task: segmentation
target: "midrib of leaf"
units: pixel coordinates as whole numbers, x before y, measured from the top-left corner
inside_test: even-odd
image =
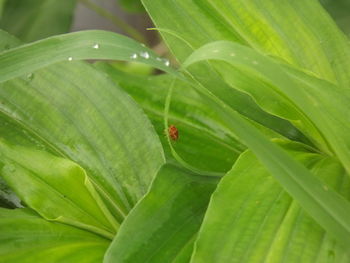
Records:
[[[283,197],[284,190],[281,190],[273,202],[271,203],[267,213],[266,214],[265,218],[261,221],[260,225],[255,235],[253,240],[250,241],[250,243],[246,249],[246,250],[243,256],[242,257],[242,262],[249,262],[245,260],[248,255],[249,257],[250,250],[257,240],[257,238],[261,232],[265,225],[266,221],[266,220],[275,204]],[[278,235],[275,235],[270,242],[270,246],[269,247],[266,251],[269,251],[273,243],[277,236]],[[280,229],[285,219],[285,217],[283,216],[281,222],[280,220],[278,227],[276,228]],[[236,220],[232,222],[233,226]],[[243,212],[244,208],[240,210]],[[238,240],[235,242],[237,243],[240,241]],[[284,213],[288,213],[288,209],[287,211]],[[238,215],[236,218],[237,218],[240,216]]]
[[[295,205],[292,199],[289,204],[289,206],[282,217],[282,219],[279,223],[277,230],[275,234],[271,240],[268,248],[265,253],[263,262],[269,262],[272,260],[269,258],[275,256],[273,248],[275,242],[278,242],[278,238],[281,238],[279,237],[285,233],[282,233],[288,231],[288,235],[290,235],[291,234],[289,230],[283,229],[282,228],[285,222],[290,221],[289,214],[292,214],[293,209],[295,209]],[[290,237],[288,241],[289,244],[292,240]],[[283,189],[280,193],[280,195],[284,193]],[[300,214],[302,210],[299,210],[298,214]],[[286,255],[288,251],[288,248],[285,252]],[[289,228],[292,228],[292,226],[289,226]],[[295,229],[294,227],[292,233]],[[268,216],[268,215],[269,214],[265,215]],[[295,225],[297,225],[296,222]]]

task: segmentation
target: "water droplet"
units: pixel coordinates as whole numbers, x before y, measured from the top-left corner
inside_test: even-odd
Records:
[[[34,76],[34,74],[33,73],[29,73],[27,76],[27,77],[29,80],[33,80]]]
[[[258,65],[258,62],[257,61],[253,61],[252,62],[254,65]]]
[[[97,43],[93,45],[94,50],[95,49],[98,49],[99,47],[99,43],[98,45]]]
[[[158,61],[162,61],[162,58],[158,57],[155,59]]]
[[[146,47],[146,45],[142,43],[141,44],[142,47]]]
[[[211,52],[215,53],[218,53],[220,51],[216,49]]]
[[[73,59],[73,57],[68,57],[68,61],[72,61]]]
[[[140,56],[146,59],[149,59],[150,57],[149,53],[147,51],[145,52],[140,52]]]
[[[138,57],[139,56],[135,53],[131,55],[130,58],[133,59],[137,59]]]
[[[330,189],[325,185],[324,184],[323,188],[326,192],[327,191]]]
[[[166,59],[164,61],[165,66],[169,67],[170,65],[170,61]]]
[[[232,57],[236,56],[236,54],[232,52],[233,53],[230,53],[231,58]]]

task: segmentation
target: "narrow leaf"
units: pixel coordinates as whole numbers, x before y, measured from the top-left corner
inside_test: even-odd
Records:
[[[67,61],[87,59],[103,59],[133,61],[145,63],[170,73],[176,74],[174,70],[167,66],[168,64],[161,60],[154,52],[135,41],[127,37],[110,32],[104,31],[93,30],[89,31],[83,31],[50,37],[42,40],[21,46],[17,48],[5,51],[0,54],[0,83],[25,74],[31,73],[36,70],[60,61]]]

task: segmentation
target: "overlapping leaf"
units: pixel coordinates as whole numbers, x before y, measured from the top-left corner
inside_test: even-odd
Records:
[[[56,65],[36,73],[4,83],[0,90],[1,102],[0,106],[1,114],[16,122],[20,128],[19,133],[14,133],[11,125],[4,127],[2,136],[9,140],[12,144],[21,143],[23,133],[32,140],[32,144],[39,149],[43,147],[55,154],[72,160],[82,166],[87,172],[97,190],[109,207],[112,213],[119,222],[136,202],[147,190],[149,185],[157,171],[164,161],[162,147],[150,123],[141,110],[128,96],[102,74],[84,63],[73,62]]]
[[[144,5],[151,16],[155,24],[160,28],[160,32],[178,60],[182,63],[196,49],[207,43],[217,40],[225,39],[247,44],[224,20],[217,19],[211,10],[203,10],[206,1],[185,1],[181,0],[175,2],[170,0],[160,1],[153,1],[143,0]],[[220,77],[210,65],[200,64],[202,65],[196,65],[189,70],[194,79],[229,106],[244,116],[283,135],[284,136],[294,140],[304,140],[296,128],[288,122],[267,114],[260,109],[250,97],[246,94],[234,89],[222,81]],[[167,12],[167,16],[162,15]],[[234,72],[229,73],[234,74]]]
[[[341,246],[301,209],[297,202],[292,199],[278,184],[254,155],[248,151],[241,156],[231,171],[222,179],[213,195],[196,243],[191,262],[293,262],[349,262],[349,257],[345,249]],[[312,172],[326,184],[325,188],[332,188],[347,196],[350,194],[349,179],[341,165],[334,159],[310,152],[298,144],[283,143],[283,147],[299,161],[310,168]]]
[[[210,59],[224,61],[230,64],[234,67],[249,73],[248,79],[255,79],[262,81],[261,86],[258,82],[253,85],[239,85],[246,90],[266,110],[292,121],[313,140],[320,149],[328,153],[332,151],[336,153],[346,168],[350,171],[350,142],[346,133],[350,129],[350,125],[345,120],[350,109],[348,103],[350,99],[347,95],[341,92],[338,87],[330,83],[305,74],[291,67],[283,67],[275,63],[271,60],[259,54],[251,49],[231,42],[223,41],[209,44],[199,49],[191,55],[185,63],[185,66],[196,62]],[[228,71],[223,71],[223,76],[230,84],[236,81]],[[264,82],[268,82],[267,86]]]
[[[34,211],[27,209],[19,209],[11,210],[0,208],[0,261],[4,262],[23,263],[41,262],[44,263],[61,262],[74,263],[79,262],[96,263],[100,263],[109,244],[109,240],[89,232],[70,226],[58,223],[49,222],[39,217]]]
[[[105,256],[104,262],[125,262],[140,263],[149,262],[158,263],[175,262],[180,263],[189,261],[192,251],[193,244],[202,221],[211,194],[215,189],[218,179],[214,177],[204,177],[176,167],[171,165],[165,165],[159,172],[148,193],[135,207],[124,222],[108,250]]]
[[[83,169],[76,164],[68,160],[56,157],[43,151],[34,150],[29,148],[9,145],[0,140],[1,164],[1,175],[11,187],[21,198],[26,204],[36,211],[46,219],[65,223],[97,233],[108,238],[112,239],[119,225],[112,216],[104,205],[87,175]]]
[[[192,86],[183,81],[178,81],[174,82],[174,78],[170,75],[162,75],[158,76],[142,77],[124,73],[106,63],[101,62],[96,64],[97,67],[107,73],[110,77],[136,100],[143,108],[154,125],[163,144],[163,149],[168,150],[168,143],[165,136],[164,117],[164,110],[165,100],[170,86],[175,85],[171,103],[171,109],[169,113],[169,122],[177,127],[179,134],[179,139],[172,145],[180,155],[189,163],[199,169],[224,173],[230,169],[235,160],[245,148],[235,137],[235,136],[225,125],[220,119],[219,115],[212,111],[206,105],[205,98],[198,93]],[[168,151],[167,159],[171,158],[171,153]]]

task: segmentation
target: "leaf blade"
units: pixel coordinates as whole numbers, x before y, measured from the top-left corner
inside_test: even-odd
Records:
[[[199,227],[212,191],[215,189],[218,179],[196,175],[172,165],[165,165],[158,174],[149,192],[128,216],[113,242],[106,253],[104,262],[188,262],[192,249],[193,242]]]

